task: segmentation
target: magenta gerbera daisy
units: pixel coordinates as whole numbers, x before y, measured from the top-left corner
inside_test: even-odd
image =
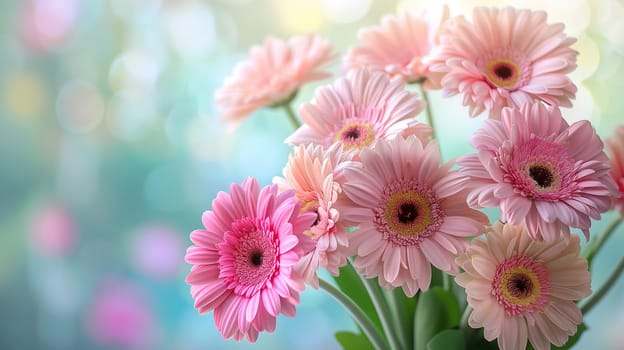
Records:
[[[426,87],[433,87],[429,78],[429,68],[424,59],[429,53],[432,47],[437,44],[440,27],[448,18],[448,7],[444,6],[438,13],[425,12],[420,15],[408,12],[397,15],[388,15],[383,17],[380,25],[361,29],[357,34],[361,44],[350,49],[345,58],[344,65],[347,69],[365,67],[386,72],[392,76],[400,76],[407,82],[414,82],[423,81]]]
[[[489,119],[471,138],[471,143],[478,153],[464,156],[458,159],[458,163],[464,167],[459,171],[470,179],[470,183],[474,186],[468,198],[470,206],[487,207],[500,206],[502,220],[517,224],[525,222],[531,238],[555,241],[561,232],[569,236],[570,227],[582,229],[588,240],[591,218],[598,220],[602,213],[610,208],[611,198],[618,193],[616,186],[610,177],[608,160],[603,150],[603,143],[588,121],[580,121],[570,125],[564,120],[558,108],[537,103],[524,105],[521,109],[504,108],[501,121]]]
[[[551,105],[571,107],[577,88],[566,75],[576,68],[576,52],[570,47],[576,40],[565,35],[563,24],[547,24],[547,14],[543,11],[519,10],[509,7],[503,9],[478,7],[473,10],[473,23],[468,22],[462,15],[447,21],[446,31],[441,35],[440,43],[433,51],[430,57],[431,70],[444,73],[441,82],[444,95],[462,94],[463,104],[470,107],[470,115],[475,116],[487,109],[491,118],[499,118],[501,109],[507,106],[521,106],[528,102],[541,101]]]
[[[417,122],[414,118],[424,107],[425,103],[417,94],[406,91],[404,81],[400,78],[391,79],[383,72],[358,69],[349,72],[346,77],[339,78],[331,85],[323,86],[317,89],[312,102],[301,105],[299,111],[304,124],[284,141],[290,144],[301,144],[314,143],[327,147],[336,142],[341,143],[345,151],[369,148],[378,140],[394,136],[416,125],[423,125],[418,136],[425,138],[429,136],[428,127]]]
[[[349,252],[355,256],[354,267],[367,278],[378,277],[380,285],[388,288],[402,287],[406,295],[413,296],[420,290],[427,290],[431,280],[431,265],[451,274],[457,273],[458,269],[454,262],[454,254],[462,253],[467,245],[467,238],[484,233],[487,220],[485,215],[468,207],[466,203],[466,192],[462,190],[464,180],[454,171],[450,171],[452,161],[442,165],[437,143],[433,141],[424,146],[420,140],[413,136],[406,139],[400,136],[390,140],[381,140],[371,149],[364,149],[361,154],[361,163],[354,163],[345,170],[343,190],[352,203],[339,209],[346,223],[357,226],[356,230],[349,234]]]
[[[624,216],[624,124],[615,130],[613,137],[606,140],[606,144],[609,152],[610,153],[611,175],[618,187],[619,196],[614,199],[614,208],[618,211],[621,216]]]
[[[313,34],[293,37],[286,41],[272,37],[267,38],[262,45],[255,45],[250,48],[248,59],[238,64],[234,69],[233,74],[225,79],[224,85],[215,92],[216,103],[221,112],[221,116],[235,125],[238,124],[254,111],[262,107],[279,104],[290,100],[302,84],[330,77],[331,74],[322,70],[323,67],[337,57],[328,41]]]
[[[305,281],[313,287],[318,288],[318,280],[317,271],[319,267],[323,267],[336,277],[339,273],[339,268],[346,264],[346,249],[348,242],[345,227],[339,219],[339,213],[334,204],[342,194],[342,189],[338,181],[341,175],[341,170],[348,162],[350,158],[348,154],[343,152],[341,143],[336,143],[328,148],[313,144],[295,146],[283,171],[284,178],[275,177],[273,181],[283,189],[294,189],[296,198],[303,204],[301,210],[316,213],[316,219],[311,227],[305,233],[317,242],[315,249],[304,256],[295,268],[302,271]]]
[[[559,346],[564,345],[570,336],[575,334],[578,326],[582,321],[582,314],[575,302],[591,295],[590,277],[587,261],[579,256],[580,244],[578,236],[571,236],[569,240],[562,236],[551,242],[531,240],[523,225],[495,223],[484,237],[473,239],[465,254],[458,257],[456,261],[465,272],[458,274],[455,281],[466,290],[468,304],[473,308],[468,320],[469,325],[474,328],[484,327],[484,338],[490,341],[496,339],[501,350],[525,349],[528,339],[536,350],[549,350],[552,344]]]
[[[278,313],[293,317],[299,300],[299,292],[304,289],[303,279],[293,271],[293,267],[303,255],[314,247],[314,242],[302,233],[310,227],[315,218],[313,213],[301,213],[299,203],[294,196],[294,190],[277,194],[277,184],[260,189],[257,179],[248,178],[241,184],[231,184],[230,193],[220,192],[212,203],[212,210],[204,212],[202,219],[205,229],[192,231],[190,237],[194,245],[188,248],[185,259],[193,266],[185,281],[191,285],[191,293],[195,301],[195,306],[201,314],[214,310],[214,318],[217,328],[225,338],[241,339],[245,336],[250,342],[255,342],[260,331],[274,332]]]

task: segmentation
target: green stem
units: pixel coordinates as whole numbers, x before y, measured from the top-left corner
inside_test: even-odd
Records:
[[[426,104],[425,109],[427,122],[432,129],[432,137],[433,139],[437,139],[436,133],[436,129],[434,125],[434,120],[429,97],[427,92],[420,83],[419,85],[422,97]]]
[[[601,287],[581,308],[582,314],[587,314],[608,292],[615,283],[620,276],[624,270],[624,256],[618,264],[615,269],[606,281]]]
[[[385,334],[391,348],[391,349],[395,350],[402,349],[393,328],[390,320],[391,314],[390,310],[378,283],[372,279],[368,279],[360,275],[362,277],[362,281],[371,299],[379,317]]]
[[[591,265],[591,263],[596,254],[598,253],[606,241],[615,230],[622,222],[624,218],[619,216],[611,222],[605,230],[605,231],[602,235],[598,236],[596,240],[591,243],[590,244],[585,251],[583,255],[587,258],[589,264]]]
[[[460,329],[468,329],[469,327],[468,321],[472,310],[472,307],[469,305],[468,304],[464,310],[464,311],[460,320]]]
[[[443,286],[444,290],[451,292],[452,292],[451,288],[452,284],[452,282],[450,274],[443,272],[442,271],[443,277]]]
[[[410,344],[410,339],[412,339],[410,328],[412,328],[408,323],[403,320],[402,316],[405,310],[403,310],[399,299],[401,296],[396,293],[403,293],[402,288],[395,288],[391,291],[384,294],[387,296],[388,303],[390,307],[393,320],[393,327],[398,333],[398,339],[401,344],[401,348],[406,349],[413,348]]]
[[[319,286],[330,295],[343,305],[362,329],[365,334],[377,350],[385,350],[389,348],[386,342],[375,326],[364,312],[359,307],[356,303],[341,291],[323,279],[319,277]]]
[[[288,117],[288,118],[295,129],[297,129],[302,125],[298,118],[296,116],[292,108],[291,103],[285,103],[282,105]]]

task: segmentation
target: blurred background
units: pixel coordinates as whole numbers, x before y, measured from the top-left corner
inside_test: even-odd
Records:
[[[282,38],[312,31],[329,38],[341,55],[356,42],[358,28],[379,23],[382,15],[403,10],[423,10],[435,2],[418,1],[328,0],[3,0],[0,4],[0,311],[0,349],[338,349],[332,334],[337,330],[356,329],[346,313],[322,291],[305,290],[296,318],[279,317],[275,334],[262,334],[257,344],[221,340],[211,315],[198,316],[184,279],[190,268],[183,260],[190,230],[201,227],[200,218],[218,192],[248,176],[257,177],[264,186],[281,173],[290,149],[282,141],[294,130],[279,110],[260,110],[233,132],[217,120],[213,94],[236,64],[246,57],[248,48],[271,34]],[[624,122],[624,64],[624,3],[620,1],[455,1],[448,1],[452,15],[470,12],[473,5],[510,5],[548,10],[549,22],[565,22],[567,35],[577,37],[578,69],[571,75],[579,89],[574,108],[562,111],[569,121],[589,118],[602,136],[609,136],[614,126]],[[624,284],[622,279],[610,294],[586,318],[589,329],[575,348],[624,349]],[[458,97],[443,101],[438,91],[431,94],[444,156],[448,159],[471,151],[467,140],[485,116],[470,120]],[[614,236],[594,264],[593,285],[595,291],[623,253],[624,233]],[[294,105],[310,100],[315,87],[330,80],[304,86]],[[609,212],[592,230],[597,234],[615,215]]]

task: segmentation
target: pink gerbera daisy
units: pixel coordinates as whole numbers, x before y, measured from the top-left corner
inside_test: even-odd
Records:
[[[427,290],[431,280],[431,264],[443,271],[454,274],[458,272],[453,255],[464,251],[468,243],[466,238],[484,233],[487,217],[480,212],[469,208],[466,203],[466,192],[462,190],[464,180],[454,171],[450,171],[452,161],[440,166],[441,157],[436,142],[432,141],[424,146],[420,140],[413,136],[406,139],[399,136],[391,140],[381,140],[371,149],[362,150],[361,163],[355,162],[345,170],[344,192],[353,203],[340,209],[343,220],[358,227],[349,236],[349,253],[356,256],[354,264],[358,271],[368,278],[378,277],[379,284],[387,288],[402,287],[407,296],[413,296],[420,290]]]
[[[286,41],[271,37],[267,38],[263,44],[252,46],[249,52],[249,59],[238,64],[234,69],[233,75],[225,79],[224,85],[215,92],[216,102],[222,113],[222,117],[235,124],[239,123],[254,111],[262,107],[284,103],[292,99],[300,86],[306,83],[326,78],[332,75],[320,70],[322,66],[334,59],[336,55],[328,41],[315,35],[310,34],[303,36],[298,36]]]
[[[342,169],[349,159],[348,154],[343,153],[341,144],[337,143],[326,149],[322,146],[313,144],[295,146],[283,171],[284,178],[275,177],[273,181],[283,189],[294,189],[296,198],[302,202],[302,211],[308,211],[316,214],[316,219],[311,228],[305,232],[309,236],[316,241],[316,248],[302,258],[295,268],[302,271],[306,282],[318,289],[318,280],[317,271],[319,267],[323,267],[336,277],[339,273],[339,268],[346,264],[346,249],[348,242],[345,227],[339,220],[339,212],[334,206],[342,190],[338,180]]]
[[[214,319],[218,329],[226,339],[232,337],[239,340],[245,337],[251,342],[255,342],[260,331],[274,331],[278,314],[294,317],[300,291],[304,289],[302,277],[294,273],[293,267],[305,253],[314,247],[314,242],[302,233],[311,226],[315,216],[311,213],[300,213],[300,206],[294,195],[294,190],[277,194],[277,185],[266,186],[261,190],[256,179],[248,178],[241,184],[231,184],[230,193],[220,192],[212,203],[212,211],[205,211],[201,219],[206,229],[193,231],[190,236],[194,244],[187,250],[186,261],[194,266],[185,281],[191,285],[191,293],[195,301],[195,306],[201,314],[214,310]]]
[[[606,144],[611,155],[610,162],[612,168],[611,171],[611,176],[617,184],[619,192],[619,196],[614,201],[614,206],[621,216],[624,216],[624,124],[615,130],[613,138],[607,139]]]
[[[473,308],[468,320],[469,325],[474,328],[484,327],[484,338],[490,341],[497,338],[499,348],[503,350],[526,349],[527,338],[536,350],[547,350],[551,348],[551,343],[557,346],[563,346],[570,336],[576,333],[577,327],[582,321],[582,314],[575,302],[591,294],[590,278],[587,261],[579,256],[580,245],[578,236],[573,236],[568,240],[561,236],[552,242],[534,241],[527,235],[524,225],[518,225],[495,223],[484,238],[473,239],[464,255],[459,256],[456,261],[465,272],[458,274],[455,281],[466,290],[468,304]]]
[[[382,18],[381,25],[362,29],[357,33],[361,44],[350,49],[344,61],[344,66],[348,69],[362,67],[368,67],[372,69],[384,71],[393,76],[400,76],[407,82],[413,82],[424,81],[426,87],[431,87],[431,80],[427,79],[429,75],[429,65],[422,59],[429,54],[432,47],[437,44],[440,27],[448,18],[448,7],[444,6],[439,13],[429,13],[425,12],[419,16],[409,12],[405,12],[399,15],[388,15]]]
[[[290,144],[300,144],[315,143],[327,147],[335,142],[341,143],[345,151],[361,149],[371,147],[375,141],[400,134],[407,128],[413,128],[419,124],[414,118],[424,107],[426,103],[417,94],[406,91],[404,81],[398,77],[391,80],[384,72],[357,69],[349,72],[346,77],[339,78],[331,85],[321,87],[316,90],[313,101],[302,105],[299,111],[304,124],[284,141]],[[417,135],[425,139],[431,134],[428,126],[422,123]]]
[[[471,142],[478,152],[460,158],[457,163],[463,166],[460,172],[471,179],[470,183],[475,186],[468,197],[470,206],[487,207],[501,206],[501,220],[517,224],[526,222],[529,235],[535,239],[556,240],[561,232],[569,236],[570,227],[580,228],[589,239],[590,218],[600,219],[600,214],[610,208],[611,198],[617,194],[617,189],[609,174],[608,160],[603,150],[603,143],[588,121],[580,121],[570,125],[564,120],[558,108],[537,103],[524,105],[521,109],[505,108],[502,112],[502,120],[487,120],[482,128],[473,135]]]
[[[533,101],[543,101],[551,105],[571,107],[571,99],[575,98],[576,87],[566,75],[576,68],[576,52],[570,47],[576,40],[563,34],[564,24],[546,24],[547,14],[543,11],[519,10],[509,7],[503,9],[478,7],[473,11],[473,23],[467,22],[463,16],[457,17],[447,22],[446,30],[440,39],[440,44],[431,55],[431,70],[444,73],[441,83],[445,95],[463,94],[463,105],[470,105],[470,115],[475,116],[487,109],[490,117],[498,119],[502,108],[508,106],[520,106]]]

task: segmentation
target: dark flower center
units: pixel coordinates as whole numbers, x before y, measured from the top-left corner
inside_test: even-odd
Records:
[[[319,209],[315,210],[316,217],[314,221],[311,226],[312,227],[316,226],[320,221],[320,215],[318,211],[318,210]]]
[[[545,167],[538,165],[534,165],[529,168],[529,175],[536,183],[539,187],[543,188],[547,188],[551,186],[553,182],[553,175],[550,170]]]
[[[263,255],[261,251],[257,249],[252,251],[249,257],[249,261],[252,265],[257,267],[261,265],[262,265],[263,259]]]
[[[345,132],[344,137],[349,140],[356,140],[361,136],[359,128],[355,127],[353,127],[353,128]]]
[[[341,142],[345,150],[360,149],[370,146],[375,139],[375,133],[371,125],[365,122],[357,120],[357,121],[346,122],[334,135],[334,142]]]
[[[522,73],[520,63],[514,58],[511,59],[498,57],[491,60],[485,65],[484,70],[485,76],[492,85],[492,87],[496,87],[508,89],[513,89],[522,77]]]
[[[497,65],[494,69],[494,73],[501,79],[506,80],[512,77],[514,72],[513,71],[512,67],[509,66],[504,64],[499,64],[501,65]]]
[[[444,214],[440,207],[440,203],[434,192],[426,185],[415,179],[395,180],[385,186],[383,199],[378,207],[373,210],[375,214],[374,220],[377,231],[381,233],[384,238],[400,246],[416,246],[425,238],[429,237],[435,233],[443,222]]]
[[[412,203],[404,203],[399,206],[398,215],[398,219],[400,223],[407,224],[414,222],[417,218],[418,217],[418,213],[417,206]]]
[[[520,298],[525,298],[531,295],[533,291],[534,287],[533,283],[529,276],[520,273],[514,275],[509,278],[507,286],[509,292],[513,297]]]

